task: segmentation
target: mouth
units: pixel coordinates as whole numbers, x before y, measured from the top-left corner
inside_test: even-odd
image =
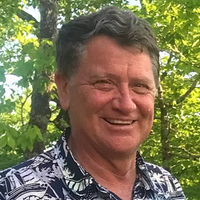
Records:
[[[126,120],[112,119],[103,119],[110,124],[115,125],[119,125],[124,126],[125,125],[129,125],[133,124],[134,120]]]

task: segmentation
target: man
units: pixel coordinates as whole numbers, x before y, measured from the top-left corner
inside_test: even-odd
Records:
[[[86,199],[139,200],[143,199],[154,200],[181,200],[185,198],[179,183],[171,174],[162,168],[144,161],[138,151],[139,147],[148,136],[152,127],[154,112],[154,101],[158,84],[159,64],[159,51],[150,25],[144,20],[139,18],[129,11],[123,11],[114,7],[108,7],[98,12],[80,17],[62,26],[57,41],[57,63],[58,69],[55,75],[55,79],[62,108],[69,111],[71,128],[67,128],[54,149],[12,168],[0,172],[0,199],[73,199]]]

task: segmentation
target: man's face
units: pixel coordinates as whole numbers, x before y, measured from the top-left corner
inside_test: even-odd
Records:
[[[88,42],[86,46],[86,51],[76,74],[64,85],[64,95],[60,95],[61,103],[64,109],[69,109],[72,132],[72,137],[74,137],[75,141],[84,147],[91,147],[98,151],[120,153],[134,153],[142,142],[147,138],[151,130],[154,112],[155,84],[150,57],[147,53],[141,51],[136,48],[119,46],[115,41],[108,37],[104,36],[97,36]],[[58,90],[59,91],[59,83],[58,85]]]

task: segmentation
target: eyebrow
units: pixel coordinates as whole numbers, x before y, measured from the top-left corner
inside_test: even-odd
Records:
[[[96,79],[103,78],[110,78],[115,80],[120,81],[120,77],[119,77],[116,75],[112,73],[106,72],[108,73],[103,73],[93,74],[89,77],[94,80]],[[135,78],[131,78],[129,82],[130,82],[130,84],[137,82],[143,82],[147,84],[151,84],[152,82],[152,80],[147,77],[139,78],[141,77],[133,77]],[[154,83],[154,78],[153,81]]]
[[[119,79],[121,78],[116,75],[112,73],[107,72],[105,73],[101,73],[93,74],[89,77],[92,79],[107,78],[115,79],[116,80],[121,80]]]
[[[152,80],[147,77],[139,78],[141,77],[134,77],[136,78],[132,78],[130,81],[131,83],[134,82],[132,83],[137,82],[143,82],[148,84],[152,83]],[[154,83],[154,78],[153,81]]]

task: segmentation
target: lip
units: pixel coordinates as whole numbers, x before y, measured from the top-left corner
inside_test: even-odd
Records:
[[[136,120],[129,120],[131,119],[127,120],[128,119],[124,120],[126,119],[120,119],[108,118],[104,118],[105,121],[112,125],[123,126],[125,126],[133,124],[133,122]]]

